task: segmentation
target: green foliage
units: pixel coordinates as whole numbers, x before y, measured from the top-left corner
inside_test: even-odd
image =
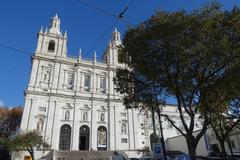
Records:
[[[151,95],[157,96],[157,99],[163,99],[166,97],[174,97],[176,98],[181,121],[185,131],[180,130],[166,114],[165,116],[170,122],[186,139],[191,158],[194,159],[195,150],[198,142],[205,132],[208,124],[207,120],[209,113],[222,112],[222,109],[228,110],[227,104],[240,95],[240,75],[238,72],[240,69],[240,11],[237,6],[230,11],[223,11],[218,3],[212,3],[199,10],[188,13],[184,11],[179,11],[171,13],[162,11],[158,12],[143,23],[134,28],[129,28],[124,37],[122,46],[120,46],[119,61],[128,65],[128,69],[119,68],[114,80],[118,91],[124,95],[124,101],[127,106],[138,106],[141,104],[149,104],[149,96],[152,101]],[[203,125],[202,129],[198,135],[193,136],[196,113],[200,113],[203,120]],[[186,116],[190,120],[186,122]]]
[[[34,150],[39,149],[45,150],[50,148],[49,144],[43,139],[37,131],[31,131],[27,132],[18,134],[14,139],[13,139],[8,142],[8,146],[11,151],[28,151],[32,157],[33,160],[34,158]]]

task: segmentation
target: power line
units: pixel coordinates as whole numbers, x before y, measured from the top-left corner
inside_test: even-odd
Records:
[[[133,4],[134,0],[131,0],[128,5],[129,8],[132,4]]]
[[[86,55],[87,57],[88,53],[90,53],[93,49],[94,48],[95,48],[98,43],[110,32],[110,29],[111,31],[113,27],[117,24],[118,20],[117,18],[112,25],[98,38],[100,39],[97,39],[97,40],[94,44],[88,51]]]
[[[132,4],[133,4],[134,0],[131,0],[128,4],[118,15],[118,16],[115,15],[109,12],[97,7],[85,2],[86,1],[78,0],[77,1],[85,5],[87,5],[87,6],[97,10],[101,12],[111,16],[117,19],[115,21],[115,22],[101,35],[94,44],[88,51],[86,55],[87,56],[97,45],[106,35],[107,34],[108,34],[111,29],[116,25],[119,20],[121,20],[125,22],[134,26],[133,24],[123,19],[123,17],[125,13]]]
[[[90,8],[94,9],[100,12],[113,17],[116,18],[118,17],[116,15],[111,13],[111,12],[104,10],[89,3],[85,1],[81,0],[74,0],[84,5],[89,7]]]
[[[0,47],[4,48],[15,51],[21,53],[22,53],[29,56],[30,55],[31,57],[32,53],[27,51],[16,48],[2,43],[0,43]]]
[[[91,50],[92,52],[92,50],[106,35],[109,31],[110,30],[116,25],[119,20],[120,20],[130,25],[135,26],[137,26],[129,21],[128,21],[123,18],[125,13],[132,4],[133,4],[134,0],[131,0],[125,8],[117,15],[110,13],[112,12],[107,11],[95,6],[88,3],[82,0],[77,0],[75,1],[79,2],[84,5],[96,10],[105,14],[113,17],[116,18],[116,19],[112,25],[104,32],[94,44],[88,51],[86,57]],[[2,43],[0,43],[0,47],[15,51],[21,53],[22,53],[29,56],[29,55],[32,56],[32,53],[27,51],[10,46]]]
[[[133,26],[137,26],[135,24],[127,20],[126,21],[123,17],[123,14],[127,11],[129,7],[133,4],[134,0],[131,0],[125,8],[117,15],[112,13],[108,11],[98,7],[86,2],[87,1],[79,0],[75,0],[75,1],[80,3],[88,7],[98,11],[106,15],[113,17],[126,23]]]

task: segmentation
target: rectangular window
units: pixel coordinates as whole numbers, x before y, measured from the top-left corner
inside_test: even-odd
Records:
[[[64,76],[64,87],[65,89],[69,89],[72,90],[73,89],[74,81],[74,73],[73,73],[69,71],[65,71]]]
[[[122,138],[121,141],[123,143],[127,143],[127,138]]]
[[[102,77],[100,79],[100,91],[101,93],[105,93],[106,87],[106,78]]]
[[[68,86],[73,86],[73,84],[74,78],[72,73],[70,73],[68,74],[67,83]]]
[[[91,76],[89,75],[85,75],[84,78],[84,91],[90,91],[91,81]]]
[[[46,107],[39,107],[39,111],[47,112],[46,111]]]

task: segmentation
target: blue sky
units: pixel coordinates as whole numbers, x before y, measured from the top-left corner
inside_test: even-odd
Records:
[[[8,0],[4,1],[1,1],[0,10],[0,44],[4,44],[18,49],[33,53],[36,47],[37,33],[40,30],[41,26],[47,27],[50,19],[56,12],[61,20],[61,29],[68,31],[68,54],[77,55],[79,48],[82,48],[84,58],[85,57],[92,57],[94,50],[98,51],[96,56],[101,57],[102,53],[104,50],[111,35],[111,31],[108,32],[98,44],[88,53],[90,49],[94,44],[109,27],[112,26],[115,20],[114,18],[84,5],[78,2],[78,0],[43,0],[39,1],[29,0]],[[0,47],[0,105],[4,104],[8,106],[24,105],[24,90],[26,89],[29,79],[31,68],[31,60],[30,55],[25,54]],[[143,21],[153,14],[158,10],[165,10],[170,12],[181,9],[190,10],[196,9],[209,2],[206,0],[134,0],[132,4],[125,14],[125,19],[132,23],[137,24]],[[117,15],[121,12],[130,1],[131,0],[84,0],[84,1],[97,7]],[[221,0],[220,2],[225,9],[231,9],[234,4],[240,5],[239,0]],[[116,26],[122,35],[128,26],[126,23],[119,21]],[[171,99],[169,102],[173,102]]]

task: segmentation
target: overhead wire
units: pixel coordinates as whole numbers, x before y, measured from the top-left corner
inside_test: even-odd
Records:
[[[135,26],[137,26],[129,21],[125,20],[123,17],[125,13],[132,4],[133,4],[134,0],[131,0],[125,8],[117,15],[114,14],[110,12],[95,6],[82,0],[77,0],[75,1],[79,2],[84,5],[96,10],[105,14],[113,17],[116,18],[116,19],[112,25],[102,34],[101,35],[89,50],[88,49],[87,55],[92,51],[94,47],[96,47],[99,42],[104,38],[109,31],[110,30],[116,25],[119,20],[120,20],[130,25]],[[15,51],[21,53],[26,54],[24,55],[32,56],[32,53],[27,51],[10,46],[2,43],[0,43],[0,47]]]
[[[134,1],[135,0],[131,0],[128,4],[120,13],[120,14],[117,15],[112,13],[108,11],[98,7],[87,2],[83,0],[74,0],[77,2],[82,4],[86,6],[102,13],[109,16],[113,17],[126,23],[132,26],[136,26],[135,24],[125,19],[124,19],[123,15],[133,3]]]
[[[2,43],[0,43],[0,47],[3,48],[4,48],[15,51],[21,53],[26,54],[24,55],[32,56],[32,53],[24,50],[13,47]]]
[[[105,10],[95,6],[83,0],[74,0],[84,5],[89,7],[90,8],[94,9],[107,15],[111,16],[115,18],[117,18],[117,16],[116,15],[111,13],[111,12]]]
[[[116,18],[116,19],[112,25],[102,34],[101,35],[89,50],[87,51],[86,56],[88,56],[88,55],[97,45],[110,31],[117,23],[120,19],[121,20],[129,24],[134,25],[129,22],[123,19],[123,17],[125,13],[128,9],[133,3],[134,0],[131,0],[127,5],[118,15],[118,16],[115,15],[109,12],[97,7],[85,2],[86,1],[78,0],[77,1],[82,3],[83,4],[87,5],[87,6],[95,9],[101,12],[111,16],[115,18]]]
[[[86,56],[92,51],[103,38],[108,34],[117,23],[118,21],[118,19],[116,19],[112,25],[102,34],[100,36],[90,49],[87,51]]]

